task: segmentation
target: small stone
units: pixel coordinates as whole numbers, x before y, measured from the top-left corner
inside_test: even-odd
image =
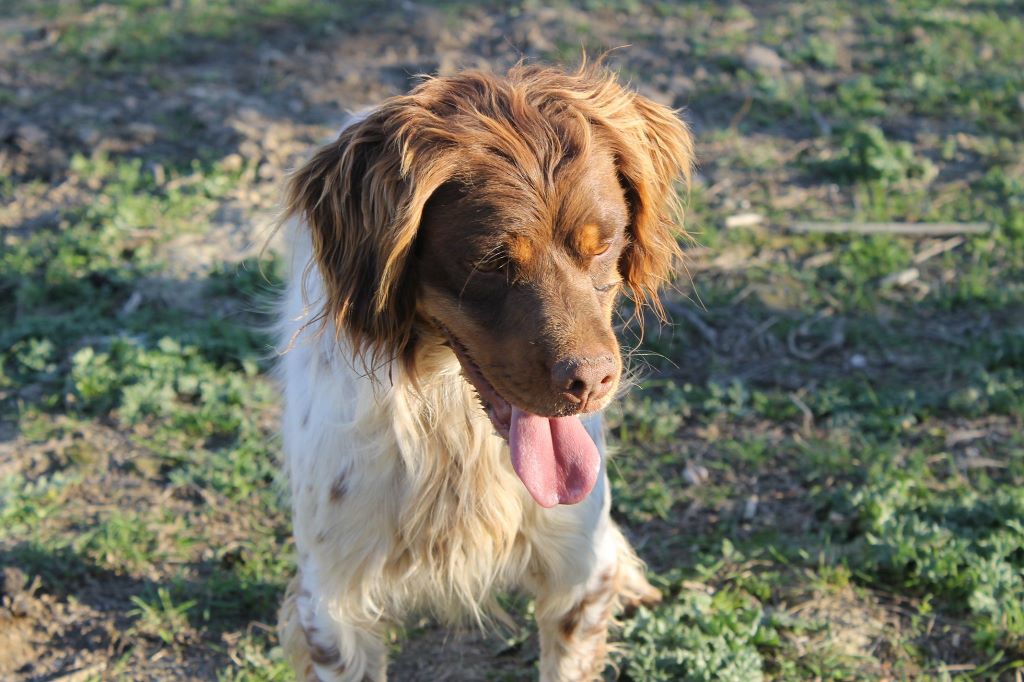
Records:
[[[232,153],[222,159],[221,164],[222,167],[225,172],[232,173],[242,170],[244,163],[242,156],[236,153]]]
[[[162,467],[163,462],[159,457],[144,455],[139,455],[130,460],[130,465],[133,470],[144,477],[154,479],[159,477]]]
[[[271,163],[263,163],[259,166],[258,173],[258,177],[263,180],[273,180],[277,175],[277,170]]]
[[[684,469],[683,474],[684,479],[689,485],[694,486],[702,485],[708,481],[709,477],[709,472],[707,468],[695,462],[688,461]]]
[[[101,138],[100,132],[95,127],[89,126],[84,126],[78,130],[77,134],[82,143],[89,147],[93,147],[97,145]]]
[[[17,127],[17,135],[19,146],[23,149],[30,149],[43,147],[49,137],[43,129],[36,125],[31,123],[27,123]]]
[[[751,520],[756,517],[759,503],[759,499],[757,495],[752,495],[747,498],[744,505],[743,516],[744,520]]]
[[[773,75],[781,74],[786,66],[786,62],[773,50],[763,45],[752,45],[748,47],[743,56],[743,65],[751,72]]]
[[[159,132],[157,126],[143,122],[132,122],[127,125],[127,129],[133,137],[144,144],[150,144],[156,140]]]
[[[728,229],[747,228],[759,226],[764,222],[764,216],[751,212],[729,215],[725,220],[725,227]]]
[[[135,312],[143,302],[143,295],[138,291],[134,291],[129,297],[125,304],[122,306],[121,313],[123,315],[129,315]]]
[[[864,355],[858,353],[851,356],[850,357],[848,362],[850,367],[856,369],[862,369],[866,368],[867,364],[867,360]]]

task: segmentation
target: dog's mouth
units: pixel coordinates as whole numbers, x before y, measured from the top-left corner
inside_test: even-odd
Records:
[[[465,346],[445,325],[434,319],[434,324],[442,332],[460,363],[465,377],[476,391],[484,410],[498,434],[508,441],[513,468],[528,491],[537,503],[547,508],[560,504],[577,504],[588,496],[596,483],[601,467],[601,455],[578,416],[560,417],[549,417],[533,414],[516,406],[500,394],[486,377]]]

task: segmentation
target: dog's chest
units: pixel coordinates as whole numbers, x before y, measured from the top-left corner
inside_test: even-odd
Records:
[[[435,383],[418,396],[400,396],[395,405],[396,444],[402,461],[398,476],[402,493],[395,511],[395,541],[386,565],[393,577],[406,580],[420,596],[429,595],[430,606],[442,605],[446,611],[455,603],[474,611],[496,588],[518,580],[530,555],[523,526],[527,521],[524,511],[525,492],[510,466],[507,448],[502,440],[493,434],[492,427],[461,377],[453,376],[450,381]]]

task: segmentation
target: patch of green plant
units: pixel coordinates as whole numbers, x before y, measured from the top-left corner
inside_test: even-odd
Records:
[[[1011,135],[1020,134],[1018,95],[1024,85],[1024,76],[1018,66],[1024,59],[1024,20],[1015,12],[982,3],[972,3],[960,7],[921,2],[879,6],[878,10],[864,13],[866,48],[879,48],[864,65],[877,72],[876,80],[902,108],[914,115],[964,118],[985,127]]]
[[[127,424],[134,424],[151,417],[172,417],[175,426],[194,436],[216,436],[236,433],[244,420],[244,399],[259,368],[250,361],[243,361],[241,373],[225,371],[204,358],[195,347],[183,346],[175,340],[165,337],[157,341],[154,349],[147,349],[132,338],[115,337],[104,352],[87,345],[72,356],[69,386],[75,397],[75,407],[88,414],[105,413],[116,407],[119,419]]]
[[[152,526],[153,518],[135,513],[115,511],[95,524],[91,524],[76,536],[73,542],[74,550],[97,566],[120,573],[133,573],[160,561],[158,537]]]
[[[979,417],[986,414],[997,414],[1024,415],[1024,373],[1007,368],[993,372],[979,371],[963,386],[952,392],[947,399],[947,405],[950,412],[971,417]]]
[[[201,579],[189,589],[199,605],[193,619],[196,626],[219,631],[235,628],[253,619],[268,622],[273,621],[294,565],[294,558],[291,552],[282,550],[288,543],[282,532],[276,534],[262,535],[238,548],[222,553],[215,568],[208,573],[204,571]]]
[[[95,190],[96,196],[88,205],[69,209],[54,229],[36,229],[24,238],[7,237],[0,257],[0,359],[8,375],[27,379],[26,372],[42,373],[47,363],[60,359],[60,352],[83,336],[108,334],[121,328],[127,320],[123,308],[141,277],[154,275],[159,267],[153,253],[155,245],[185,231],[203,229],[224,194],[235,185],[237,175],[194,164],[187,173],[173,173],[163,182],[139,160],[115,161],[103,153],[88,157],[77,155],[70,161],[74,181]]]
[[[834,42],[818,35],[812,34],[806,40],[802,46],[794,53],[794,57],[806,63],[827,69],[836,68],[838,57],[838,50]]]
[[[626,622],[622,634],[624,653],[618,661],[625,680],[721,680],[806,679],[810,671],[827,680],[860,679],[848,658],[823,650],[814,655],[797,653],[790,641],[825,628],[827,624],[797,617],[771,604],[790,589],[801,589],[792,571],[783,574],[777,561],[766,559],[780,538],[764,536],[748,539],[749,551],[741,550],[726,538],[700,544],[699,560],[690,570],[678,566],[667,574],[651,576],[662,591],[670,594],[666,602],[653,609],[641,608],[633,619]],[[699,586],[685,578],[689,576],[699,579]]]
[[[843,182],[874,181],[887,185],[911,179],[929,178],[935,171],[933,165],[926,159],[915,156],[911,143],[889,141],[879,127],[868,124],[857,124],[841,132],[836,142],[837,151],[833,158],[820,162],[816,167],[828,176]]]
[[[829,107],[835,114],[851,121],[859,119],[882,116],[887,110],[883,91],[876,86],[871,78],[863,74],[839,85],[836,90],[834,104]]]
[[[44,521],[60,512],[66,497],[82,477],[78,472],[58,471],[50,475],[41,476],[30,479],[20,474],[14,474],[0,480],[0,539],[15,537],[36,528]]]
[[[223,263],[213,269],[207,279],[206,292],[210,295],[227,295],[241,297],[247,300],[255,300],[265,297],[269,292],[278,290],[283,284],[284,260],[275,254],[271,254],[265,259],[250,257],[236,263]]]
[[[876,476],[876,480],[863,488],[848,490],[848,510],[856,516],[855,526],[863,548],[853,556],[855,570],[941,599],[955,608],[968,610],[972,616],[976,643],[987,651],[1021,642],[1024,632],[1024,491],[1015,486],[999,486],[983,495],[968,488],[954,487],[937,494],[925,480],[909,476],[890,477]]]
[[[778,645],[778,634],[770,618],[756,602],[738,592],[724,590],[712,595],[694,591],[684,592],[667,604],[654,611],[643,608],[625,625],[622,635],[629,648],[629,656],[623,667],[623,675],[629,680],[657,682],[756,682],[764,679],[764,661],[760,648]]]
[[[245,634],[235,646],[234,659],[240,663],[226,667],[217,672],[217,682],[287,682],[293,679],[295,674],[289,662],[285,660],[281,647],[272,647],[267,637],[253,634]]]
[[[297,0],[242,1],[214,0],[190,0],[183,4],[165,0],[135,0],[105,4],[102,11],[96,10],[88,0],[75,0],[41,6],[36,12],[62,21],[64,25],[56,44],[57,51],[66,58],[74,58],[110,68],[142,65],[185,56],[196,57],[209,52],[219,42],[236,42],[289,27],[315,32],[329,22],[344,21],[379,4],[371,0],[342,4],[319,0],[301,2]]]
[[[196,606],[195,600],[174,600],[168,587],[159,587],[155,595],[145,598],[135,594],[130,598],[135,607],[126,614],[136,619],[131,628],[132,633],[159,640],[167,645],[186,642],[190,631],[187,613]]]
[[[258,376],[258,366],[252,360],[243,360],[240,365],[216,365],[205,358],[196,347],[184,346],[171,338],[161,338],[151,350],[128,338],[118,337],[102,352],[88,345],[73,355],[68,387],[76,409],[85,414],[113,414],[124,426],[152,423],[145,445],[180,466],[170,473],[172,483],[183,486],[193,484],[219,491],[234,500],[245,500],[257,492],[267,490],[274,478],[276,467],[269,436],[253,419],[254,410],[274,400],[269,384]]]
[[[0,552],[0,564],[19,568],[28,576],[35,576],[39,578],[42,588],[50,592],[62,595],[66,594],[79,585],[82,579],[90,573],[92,567],[79,556],[67,543],[55,542],[41,542],[37,537],[30,540],[21,541]],[[0,537],[0,539],[9,541],[10,537]]]

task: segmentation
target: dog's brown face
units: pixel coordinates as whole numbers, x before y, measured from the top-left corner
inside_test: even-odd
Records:
[[[481,397],[496,413],[491,415],[499,431],[508,432],[507,402],[533,414],[560,417],[604,408],[618,384],[621,362],[611,322],[613,306],[622,278],[617,264],[627,241],[629,210],[611,156],[596,149],[587,156],[568,161],[542,186],[514,185],[496,196],[487,190],[494,168],[478,169],[475,188],[451,182],[437,190],[425,207],[414,257],[421,315],[446,335],[464,363],[476,371]]]
[[[363,356],[370,371],[392,358],[403,358],[411,371],[417,344],[439,339],[451,346],[497,430],[510,440],[514,467],[540,504],[579,501],[592,488],[599,466],[574,415],[603,408],[617,389],[622,364],[612,326],[613,302],[620,291],[659,310],[657,291],[678,257],[676,180],[688,177],[693,147],[686,127],[670,111],[621,88],[607,71],[581,68],[576,74],[521,65],[502,78],[474,72],[428,81],[406,96],[392,99],[350,127],[295,174],[289,188],[288,214],[299,214],[308,222],[316,260],[327,291],[322,314],[347,336],[355,353]]]

